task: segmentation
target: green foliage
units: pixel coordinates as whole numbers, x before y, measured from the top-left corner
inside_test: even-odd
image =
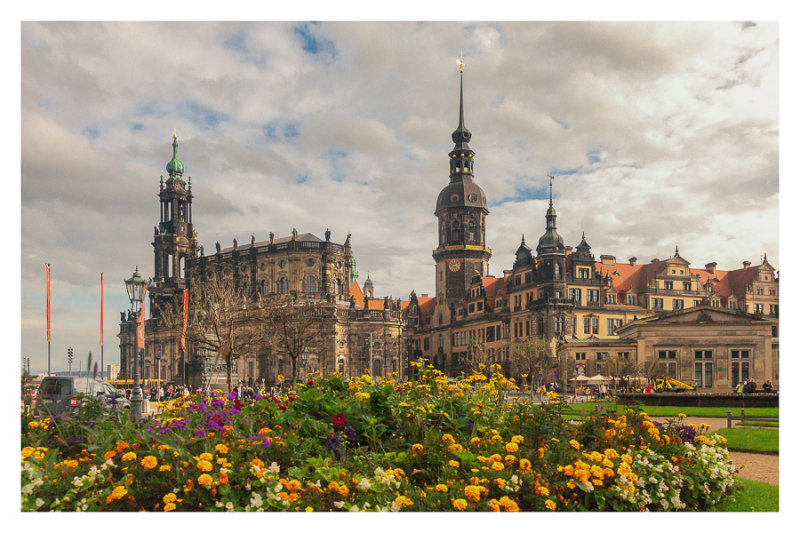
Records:
[[[727,440],[727,449],[740,451],[779,453],[779,429],[732,428],[730,429],[725,428],[716,431],[717,434],[724,436]]]
[[[733,498],[726,500],[710,509],[710,511],[723,512],[779,512],[779,486],[762,482],[745,479],[737,479],[737,485],[738,491]]]

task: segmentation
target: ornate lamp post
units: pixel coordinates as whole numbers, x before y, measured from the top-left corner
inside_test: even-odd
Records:
[[[134,376],[133,391],[131,401],[131,415],[136,419],[140,418],[142,414],[143,395],[139,380],[138,327],[138,320],[136,320],[136,326],[134,329],[134,366],[133,370]],[[138,313],[143,302],[143,298],[146,281],[139,275],[137,266],[136,270],[130,279],[125,280],[126,289],[131,303],[131,309],[134,317],[138,317]]]

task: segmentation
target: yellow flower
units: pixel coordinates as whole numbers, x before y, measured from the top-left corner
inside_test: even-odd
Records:
[[[417,443],[412,445],[412,451],[416,453],[423,451],[423,445]]]
[[[505,450],[510,453],[516,453],[519,448],[516,442],[510,442],[505,445]]]
[[[173,502],[176,501],[177,497],[174,493],[171,492],[163,496],[162,500],[164,504],[168,504]]]
[[[442,440],[445,444],[449,444],[451,445],[455,443],[455,441],[452,435],[448,433],[442,436]]]
[[[209,461],[203,460],[201,460],[197,462],[197,468],[202,471],[204,472],[208,472],[212,470],[213,466]]]
[[[312,512],[314,511],[313,507],[309,506],[308,506],[303,510],[306,512]]]
[[[147,456],[143,459],[142,460],[140,464],[146,469],[153,469],[156,465],[157,467],[158,462],[157,458],[151,455]]]
[[[399,496],[395,499],[394,503],[400,506],[411,506],[413,505],[413,501],[406,497],[401,495],[402,496]]]
[[[569,441],[569,445],[575,449],[578,450],[580,450],[580,443],[574,439]]]
[[[524,437],[520,435],[516,435],[512,437],[511,441],[515,443],[516,444],[520,444],[524,442]]]
[[[435,490],[441,492],[446,492],[448,491],[448,487],[446,485],[442,484],[438,484],[435,486]]]
[[[470,444],[474,445],[480,443],[480,438],[478,437],[474,437],[470,440]]]
[[[201,453],[198,459],[202,461],[209,461],[209,462],[213,460],[213,455],[209,453],[205,452],[207,453]]]
[[[30,428],[34,428],[39,427],[40,423],[36,421],[32,421],[28,423],[28,427]]]
[[[459,463],[458,462],[454,460],[450,460],[449,462],[448,460],[448,465],[452,467],[457,468],[459,467]]]
[[[678,418],[686,418],[687,415],[683,414],[684,413],[680,413],[676,416],[678,416]]]
[[[209,475],[204,473],[199,476],[197,480],[200,485],[210,486],[213,482],[213,478]]]
[[[460,498],[459,499],[455,499],[452,503],[453,507],[457,510],[462,511],[467,507],[467,503],[466,500]]]
[[[177,506],[173,503],[166,503],[164,507],[164,512],[166,512],[173,511],[176,507]]]
[[[134,452],[128,452],[123,455],[122,460],[123,461],[131,461],[136,460],[136,453]]]
[[[112,493],[107,496],[106,502],[109,503],[122,498],[128,493],[127,489],[123,486],[118,486],[113,489]]]
[[[518,504],[507,496],[502,496],[498,503],[508,512],[518,512],[519,510]]]
[[[464,492],[467,499],[471,501],[476,502],[480,500],[480,488],[474,485],[468,485],[464,488]]]
[[[531,468],[531,462],[527,459],[524,458],[520,460],[519,465],[520,469],[523,471],[529,471]]]
[[[491,466],[491,468],[497,471],[500,471],[504,469],[504,467],[503,463],[498,461],[499,462],[494,462]]]
[[[545,502],[545,506],[547,509],[552,511],[556,509],[556,505],[554,501],[550,499],[547,499]]]
[[[228,448],[226,445],[222,444],[217,444],[215,448],[220,454],[224,454],[228,453]]]

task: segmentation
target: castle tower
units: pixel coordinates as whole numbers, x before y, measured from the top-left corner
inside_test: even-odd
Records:
[[[159,190],[160,208],[160,218],[158,226],[154,228],[154,239],[152,243],[155,257],[154,280],[155,286],[150,293],[153,312],[156,316],[158,305],[173,297],[186,286],[184,268],[186,260],[197,256],[197,238],[192,221],[192,204],[191,177],[188,184],[183,181],[184,165],[178,158],[177,134],[173,138],[173,158],[165,165],[169,176],[165,184],[162,176]]]
[[[459,125],[451,135],[455,146],[449,154],[450,162],[450,182],[441,191],[437,200],[435,214],[438,219],[439,246],[432,252],[436,267],[436,289],[437,303],[455,306],[467,295],[473,276],[488,276],[488,262],[492,251],[485,246],[485,216],[489,213],[484,192],[474,181],[473,165],[474,153],[468,144],[471,139],[471,133],[466,127],[464,121],[463,86],[463,67],[462,63],[460,86]]]
[[[546,232],[540,237],[537,249],[537,281],[540,287],[539,298],[566,298],[566,252],[563,239],[556,231],[556,211],[553,206],[552,195],[552,176],[550,176],[550,204],[546,214]]]

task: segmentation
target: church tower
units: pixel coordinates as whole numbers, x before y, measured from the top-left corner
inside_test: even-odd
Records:
[[[154,228],[154,238],[153,243],[155,259],[154,277],[155,287],[150,291],[153,314],[158,316],[158,304],[161,304],[175,296],[187,286],[184,272],[185,262],[197,255],[197,236],[192,223],[192,205],[191,176],[188,183],[183,182],[184,165],[178,158],[177,134],[173,138],[173,158],[165,165],[169,176],[165,184],[162,176],[159,193],[160,205],[160,220],[158,226]]]
[[[453,309],[467,295],[473,276],[488,276],[488,262],[492,251],[485,246],[485,216],[489,213],[484,192],[474,181],[473,167],[474,153],[468,144],[471,139],[471,133],[466,127],[464,121],[463,86],[463,66],[462,62],[460,86],[459,125],[451,135],[455,146],[449,154],[450,164],[450,183],[441,190],[437,200],[435,214],[438,219],[439,246],[432,252],[436,267],[436,289],[437,305],[446,304]]]

